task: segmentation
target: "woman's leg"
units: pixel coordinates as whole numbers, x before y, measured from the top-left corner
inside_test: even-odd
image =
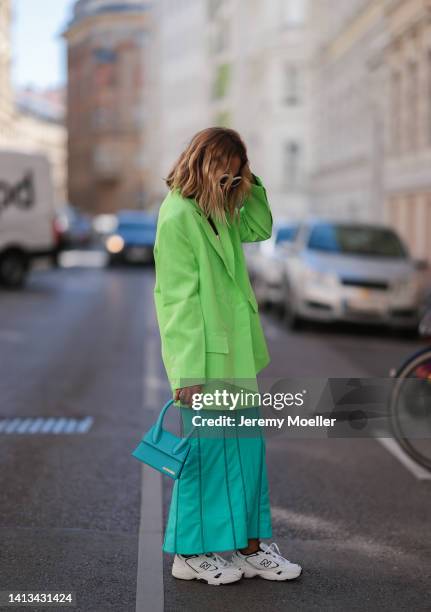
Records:
[[[250,539],[248,540],[248,544],[247,548],[239,549],[241,553],[245,555],[252,554],[258,551],[259,550],[260,540],[258,539]]]

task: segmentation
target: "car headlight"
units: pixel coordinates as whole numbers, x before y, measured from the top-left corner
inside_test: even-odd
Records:
[[[324,272],[311,268],[306,268],[304,271],[304,279],[306,283],[328,288],[335,288],[338,284],[338,278],[335,273],[329,272]]]
[[[124,246],[124,239],[119,235],[115,234],[109,237],[108,237],[105,243],[105,245],[108,251],[113,254],[120,253]]]
[[[396,293],[401,296],[410,296],[415,293],[419,290],[419,279],[414,275],[412,275],[407,277],[399,279],[393,284],[393,288]]]

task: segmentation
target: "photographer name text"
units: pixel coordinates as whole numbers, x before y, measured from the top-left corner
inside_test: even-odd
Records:
[[[221,427],[219,426],[232,427],[236,426],[245,427],[261,426],[266,427],[276,427],[280,430],[285,424],[289,427],[333,427],[337,418],[330,418],[321,416],[317,416],[310,418],[295,416],[288,416],[284,418],[266,418],[262,417],[254,418],[250,418],[243,415],[237,421],[234,417],[228,416],[221,416],[214,418],[197,415],[192,417],[192,424],[197,427],[205,426],[214,427]]]

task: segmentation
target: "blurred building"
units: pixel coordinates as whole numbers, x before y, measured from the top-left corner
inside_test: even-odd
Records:
[[[310,43],[312,50],[312,123],[311,127],[312,169],[312,210],[318,214],[343,218],[386,222],[396,228],[405,240],[414,256],[431,260],[431,242],[428,237],[431,230],[431,16],[429,0],[351,0],[341,3],[331,0],[312,1]]]
[[[62,205],[67,201],[67,134],[65,124],[65,93],[63,88],[41,90],[29,87],[15,91],[15,138],[14,147],[28,151],[45,153],[51,164],[55,195],[57,204]]]
[[[377,60],[385,75],[385,142],[384,187],[387,219],[397,228],[408,243],[416,257],[425,258],[431,262],[431,59],[431,6],[428,0],[410,0],[406,2],[387,0],[385,4],[387,24],[387,40]]]
[[[13,135],[13,117],[14,113],[11,77],[11,4],[10,0],[0,0],[0,146],[7,145],[12,141]]]
[[[160,204],[166,192],[164,180],[181,151],[187,144],[195,132],[211,125],[209,94],[211,78],[208,62],[208,45],[207,38],[208,16],[208,0],[160,0],[153,4],[151,15],[151,40],[146,56],[146,71],[147,77],[144,84],[147,113],[144,154],[145,173],[149,204],[156,206]]]
[[[308,145],[309,71],[306,31],[308,20],[308,2],[304,0],[201,0],[161,0],[154,4],[151,46],[147,57],[151,76],[148,80],[150,104],[146,155],[152,203],[160,202],[166,190],[162,180],[185,145],[198,130],[213,125],[227,126],[238,130],[246,142],[253,170],[264,178],[275,215],[285,217],[302,215],[307,207],[309,149]]]
[[[69,134],[68,155],[69,183],[69,198],[72,204],[93,213],[114,212],[122,208],[135,208],[143,206],[146,200],[145,184],[143,171],[145,107],[144,102],[144,60],[146,49],[149,13],[147,1],[139,0],[79,0],[74,7],[74,14],[65,34],[68,47],[68,62],[67,123]]]
[[[11,48],[11,32],[12,9],[10,0],[0,0],[0,147],[5,147],[32,152],[44,153],[51,162],[57,204],[63,204],[66,198],[66,143],[67,137],[64,122],[64,93],[60,90],[53,90],[43,91],[27,88],[13,92],[11,69],[11,58],[13,54]]]
[[[377,100],[374,96],[374,76],[370,63],[385,34],[384,0],[319,0],[311,3],[310,43],[312,51],[312,117],[311,121],[312,175],[312,212],[320,215],[352,219],[383,220],[382,177],[383,128],[380,106],[383,90],[377,90]]]
[[[309,20],[309,0],[278,0],[270,2],[259,0],[233,0],[224,4],[216,11],[212,21],[214,38],[213,53],[214,68],[213,99],[214,115],[221,123],[225,121],[238,129],[248,145],[251,160],[255,167],[255,171],[264,178],[275,217],[292,218],[304,217],[308,213],[309,189],[308,179],[310,156],[309,140],[310,64],[307,32]],[[226,82],[223,89],[223,76]]]

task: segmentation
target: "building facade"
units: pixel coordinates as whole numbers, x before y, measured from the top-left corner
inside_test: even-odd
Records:
[[[384,0],[351,0],[341,3],[334,0],[320,0],[312,3],[310,42],[312,56],[311,175],[312,182],[311,211],[317,215],[347,219],[383,221],[384,211],[382,200],[382,165],[383,129],[380,107],[382,92],[377,88],[377,99],[372,85],[378,78],[370,66],[385,33]]]
[[[144,87],[144,61],[148,36],[149,4],[142,0],[79,0],[74,7],[74,15],[64,35],[68,45],[68,74],[67,103],[69,199],[72,204],[91,213],[112,212],[126,208],[140,208],[145,205],[147,197],[144,175],[144,148],[145,106],[143,97]]]
[[[144,150],[145,166],[145,176],[149,193],[149,205],[156,207],[160,204],[166,192],[165,178],[180,153],[195,133],[211,124],[209,99],[210,75],[208,68],[208,43],[207,39],[208,17],[208,0],[160,0],[153,4],[151,15],[151,34],[150,43],[146,56],[146,76],[144,93],[146,104],[145,146]]]
[[[147,82],[151,99],[147,141],[151,143],[146,156],[151,167],[156,169],[149,181],[154,182],[152,191],[154,204],[161,200],[166,190],[162,180],[181,151],[196,131],[209,126],[225,126],[238,130],[245,140],[253,170],[264,178],[275,216],[290,217],[303,214],[307,204],[309,148],[307,142],[307,123],[309,89],[307,48],[305,35],[308,19],[308,3],[304,0],[275,0],[271,3],[260,0],[161,0],[154,5],[151,46],[148,56],[152,77]]]
[[[429,170],[431,158],[431,6],[428,0],[354,0],[341,4],[331,0],[321,0],[312,4],[311,38],[312,54],[312,124],[311,128],[312,168],[312,209],[317,215],[385,223],[394,227],[405,241],[414,257],[431,260],[431,174]]]
[[[379,56],[380,63],[384,68],[386,78],[384,115],[386,119],[385,132],[384,193],[386,219],[400,232],[416,257],[431,262],[431,68],[431,6],[427,0],[410,0],[406,2],[387,0],[385,4],[388,34],[387,41]]]
[[[14,129],[15,133],[15,140],[14,147],[31,152],[37,152],[45,154],[51,165],[56,204],[62,206],[67,200],[67,133],[65,125],[65,115],[64,92],[63,88],[56,89],[40,90],[32,88],[24,88],[15,90],[14,96],[16,113]]]
[[[14,91],[12,86],[11,67],[11,59],[13,55],[10,35],[12,16],[12,9],[10,0],[0,0],[0,147],[29,152],[35,152],[45,154],[51,164],[55,195],[55,204],[62,205],[66,200],[66,147],[67,137],[64,122],[64,102],[61,97],[61,92],[55,91],[20,90]]]
[[[233,3],[232,15],[226,20],[232,24],[232,39],[231,120],[243,136],[249,148],[250,157],[256,172],[264,177],[275,217],[289,219],[302,217],[308,213],[310,152],[309,141],[310,63],[307,32],[309,19],[309,2],[305,0],[277,0],[269,3],[258,0],[238,0]]]
[[[11,79],[11,0],[0,0],[0,146],[9,145],[13,139],[14,115],[12,86]]]

